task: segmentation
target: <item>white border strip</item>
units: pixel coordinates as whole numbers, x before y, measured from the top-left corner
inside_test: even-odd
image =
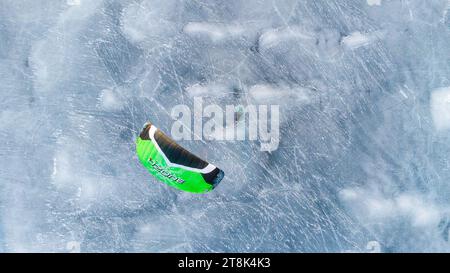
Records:
[[[151,125],[151,127],[149,131],[149,137],[159,152],[163,157],[169,167],[176,167],[191,171],[199,172],[204,174],[209,173],[215,169],[216,167],[212,164],[208,163],[208,164],[205,168],[201,169],[193,168],[185,166],[170,162],[166,155],[164,153],[159,146],[154,137],[155,132],[156,134],[157,128],[153,125]]]

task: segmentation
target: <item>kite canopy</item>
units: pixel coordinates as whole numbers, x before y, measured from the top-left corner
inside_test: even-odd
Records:
[[[212,190],[217,186],[224,176],[223,171],[211,164],[199,158],[182,147],[163,133],[149,122],[144,125],[143,130],[137,140],[136,144],[137,154],[140,161],[150,173],[160,180],[169,185],[184,191],[196,193],[204,193]]]

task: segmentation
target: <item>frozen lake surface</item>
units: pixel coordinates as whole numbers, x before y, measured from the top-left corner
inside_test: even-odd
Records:
[[[60,0],[0,0],[0,251],[169,252],[356,252],[449,251],[450,199],[450,0],[281,0],[200,0],[190,1],[164,0]],[[135,140],[143,124],[149,120],[169,134],[173,122],[169,111],[177,104],[192,105],[193,94],[200,94],[211,104],[278,103],[281,111],[280,143],[276,152],[261,152],[259,141],[182,141],[182,145],[224,170],[225,178],[214,191],[206,195],[184,193],[158,182],[140,165],[135,154]]]

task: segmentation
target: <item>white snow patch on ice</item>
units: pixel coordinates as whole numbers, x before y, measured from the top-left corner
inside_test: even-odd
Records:
[[[431,97],[430,105],[432,117],[435,127],[439,131],[446,130],[450,129],[450,87],[445,87],[436,90],[432,92]]]
[[[370,6],[376,6],[374,5],[380,6],[382,2],[382,0],[367,0],[367,4]]]
[[[229,39],[238,37],[244,33],[244,28],[239,25],[227,24],[223,24],[203,22],[189,22],[183,29],[184,33],[190,36],[197,37],[207,37],[211,41],[215,43]]]
[[[439,223],[441,216],[447,212],[447,208],[442,208],[436,205],[430,200],[426,200],[420,195],[405,193],[392,197],[387,197],[377,192],[353,188],[348,188],[343,190],[339,194],[340,198],[346,203],[351,205],[353,209],[357,211],[360,216],[369,220],[370,221],[380,221],[403,217],[408,218],[414,227],[436,227]]]
[[[67,5],[73,6],[77,6],[81,5],[81,0],[67,0]]]
[[[283,42],[288,42],[294,40],[313,40],[316,38],[298,27],[290,27],[288,28],[282,28],[272,29],[265,32],[260,36],[259,41],[259,46],[263,49],[268,49],[278,45]]]
[[[220,83],[215,83],[201,84],[197,83],[187,87],[185,90],[190,97],[224,97],[228,94],[231,93],[231,88],[228,86],[224,84]]]
[[[356,49],[370,44],[377,40],[379,37],[379,33],[362,33],[358,31],[356,31],[347,36],[342,39],[342,43],[347,47],[350,49]]]
[[[122,107],[122,103],[123,101],[119,98],[117,96],[113,90],[109,89],[104,89],[101,94],[100,97],[101,105],[104,110],[116,110],[121,108]]]
[[[264,84],[259,84],[250,87],[249,92],[250,96],[258,103],[264,104],[275,103],[279,104],[285,102],[285,103],[294,102],[301,102],[305,103],[309,101],[309,89],[301,87],[297,87],[279,86]]]
[[[347,201],[352,201],[357,199],[358,198],[358,194],[354,189],[348,188],[340,191],[340,194],[341,198]]]

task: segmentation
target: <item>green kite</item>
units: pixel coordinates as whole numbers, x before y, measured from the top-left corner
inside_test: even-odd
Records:
[[[136,145],[137,154],[140,161],[149,172],[158,179],[167,184],[181,190],[194,193],[205,193],[214,189],[224,177],[224,172],[218,168],[194,155],[182,147],[163,133],[148,121],[145,125],[137,140]]]

